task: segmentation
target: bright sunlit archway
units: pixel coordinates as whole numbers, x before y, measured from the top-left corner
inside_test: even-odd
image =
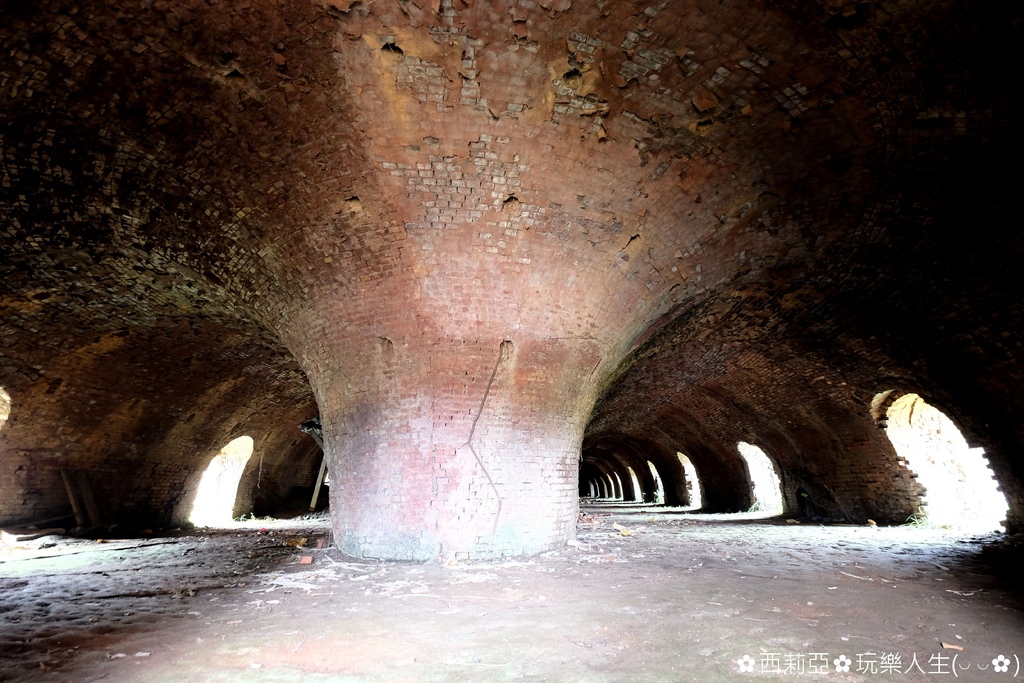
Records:
[[[625,499],[625,495],[621,478],[618,472],[613,472],[613,474],[616,486],[616,499],[621,500]]]
[[[0,387],[0,429],[2,429],[9,417],[11,410],[11,398],[7,391]]]
[[[698,478],[696,469],[688,457],[681,452],[677,452],[677,456],[683,469],[684,475],[686,482],[686,487],[689,497],[689,503],[688,507],[694,510],[698,510],[703,506],[702,497],[701,484]]]
[[[640,502],[643,500],[642,490],[637,476],[634,470],[629,466],[626,467],[630,478],[633,489],[633,500]]]
[[[739,442],[736,447],[746,463],[751,482],[753,502],[750,511],[771,514],[782,514],[784,507],[780,479],[775,466],[761,448],[745,442]]]
[[[656,487],[654,504],[664,504],[664,489],[663,482],[657,469],[651,461],[647,462],[653,477]]]
[[[232,520],[232,514],[239,482],[244,469],[253,452],[254,443],[252,437],[242,436],[231,441],[213,458],[203,475],[198,488],[190,519],[192,523],[198,526],[221,526],[229,524]]]
[[[918,394],[906,394],[892,403],[886,413],[886,433],[898,454],[916,475],[919,483],[926,488],[921,513],[912,520],[930,526],[945,527],[976,532],[1001,530],[1008,511],[1008,505],[1004,495],[1000,492],[982,448],[971,448],[953,421],[944,413],[926,402]]]

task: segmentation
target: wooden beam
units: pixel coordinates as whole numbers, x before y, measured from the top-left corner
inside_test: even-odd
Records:
[[[61,468],[61,473],[74,514],[77,526],[82,528],[86,527],[86,519],[83,508],[76,491],[74,474],[66,468]]]
[[[309,510],[314,511],[315,510],[321,487],[326,471],[327,461],[326,454],[324,454],[321,464]]]
[[[100,526],[102,522],[96,502],[85,472],[77,471],[78,487],[79,493],[91,526],[96,527]]]

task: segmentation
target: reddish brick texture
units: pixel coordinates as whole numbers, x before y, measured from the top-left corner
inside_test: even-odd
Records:
[[[988,454],[1011,507],[1011,526],[1024,522],[1024,404],[1020,398],[1024,300],[1019,270],[1024,241],[1012,228],[1020,127],[1020,9],[1015,3],[818,1],[657,3],[269,0],[116,1],[95,4],[6,2],[0,15],[0,384],[12,397],[12,416],[0,430],[0,523],[67,514],[61,467],[87,472],[108,519],[134,524],[183,521],[205,464],[232,438],[250,434],[256,443],[237,495],[235,513],[277,510],[314,483],[320,453],[295,425],[320,413],[331,474],[331,512],[339,546],[353,555],[414,560],[491,558],[540,552],[573,539],[581,467],[608,477],[610,493],[651,499],[655,483],[645,462],[658,466],[667,504],[685,504],[688,493],[676,452],[686,452],[701,474],[707,509],[744,510],[751,502],[749,476],[735,446],[741,440],[761,446],[780,470],[788,514],[901,522],[918,506],[922,488],[898,459],[870,411],[882,390],[914,391],[948,412]],[[641,481],[639,493],[623,477],[628,465]]]
[[[580,441],[586,419],[581,392],[599,358],[585,343],[530,339],[479,341],[441,339],[425,340],[418,334],[406,338],[382,339],[370,355],[344,367],[345,391],[326,386],[320,402],[332,467],[331,508],[339,546],[350,553],[424,560],[440,556],[467,559],[535,552],[560,545],[574,536],[577,507],[576,481]],[[352,385],[353,374],[366,383],[360,387]]]

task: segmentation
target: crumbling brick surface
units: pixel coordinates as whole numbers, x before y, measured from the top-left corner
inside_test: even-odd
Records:
[[[980,14],[965,3],[661,3],[378,3],[248,0],[79,3],[5,4],[0,29],[0,339],[0,383],[12,396],[14,413],[0,433],[1,520],[58,512],[62,463],[93,472],[113,514],[179,517],[204,461],[233,436],[252,434],[264,455],[262,474],[247,470],[240,505],[279,498],[315,476],[317,453],[293,426],[319,409],[325,423],[335,530],[348,552],[379,557],[482,557],[536,552],[572,538],[581,443],[592,462],[656,460],[666,469],[666,497],[686,497],[675,451],[684,450],[705,475],[708,505],[729,510],[748,502],[736,440],[758,442],[778,461],[790,504],[800,487],[847,515],[900,519],[920,493],[869,416],[873,393],[893,387],[918,390],[958,418],[974,441],[986,446],[1019,519],[1023,406],[1018,391],[1022,296],[1015,272],[1022,240],[1006,232],[1013,183],[994,169],[1016,157],[1019,84],[1005,72],[1019,58],[1018,7],[997,1]]]

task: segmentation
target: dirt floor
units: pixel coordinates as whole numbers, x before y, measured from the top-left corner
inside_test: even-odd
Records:
[[[315,545],[330,538],[326,516],[295,521],[251,522],[230,531],[102,542],[48,537],[0,549],[0,679],[54,681],[490,681],[514,679],[545,681],[730,681],[745,680],[920,681],[955,677],[966,681],[1024,680],[1024,623],[1019,591],[1020,538],[964,537],[916,528],[828,527],[731,516],[701,516],[657,507],[585,505],[578,544],[531,559],[450,566],[364,561]]]

